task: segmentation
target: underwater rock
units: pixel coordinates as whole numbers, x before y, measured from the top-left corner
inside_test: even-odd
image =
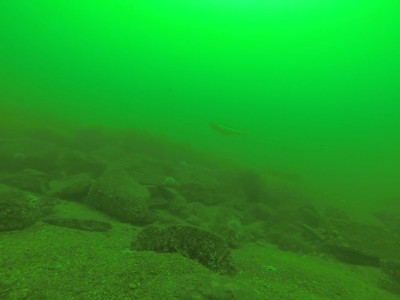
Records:
[[[69,218],[50,218],[52,219],[47,219],[41,220],[44,222],[48,224],[57,226],[71,228],[86,231],[91,231],[102,232],[110,230],[112,228],[110,223],[94,220],[84,220]]]
[[[33,169],[45,172],[53,171],[55,167],[55,161],[57,156],[60,151],[60,147],[51,142],[39,141],[27,138],[17,138],[13,139],[0,139],[0,162],[1,160],[0,171],[19,171],[25,169]]]
[[[395,261],[382,260],[380,266],[381,271],[386,274],[388,278],[385,280],[381,281],[381,286],[385,289],[391,291],[392,293],[399,294],[400,296],[400,262],[399,260]]]
[[[220,203],[224,200],[223,193],[221,193],[221,186],[217,178],[215,173],[211,170],[203,167],[192,165],[185,167],[179,167],[174,171],[173,175],[179,184],[178,190],[183,197],[189,202],[199,202],[208,205],[214,205]]]
[[[305,205],[298,208],[298,212],[300,217],[300,221],[304,224],[311,227],[316,228],[320,227],[323,223],[323,219],[322,217],[317,210],[313,206],[309,204],[310,205]]]
[[[375,212],[374,215],[382,224],[384,224],[386,229],[399,236],[400,236],[400,215],[397,210],[393,210],[391,211],[383,211]]]
[[[400,244],[397,235],[392,232],[387,230],[383,227],[374,225],[357,223],[359,222],[330,219],[329,229],[327,239],[329,242],[322,250],[334,255],[338,258],[344,260],[348,259],[351,264],[353,260],[355,264],[364,264],[363,261],[368,265],[378,266],[377,260],[398,260],[400,249]],[[358,263],[357,259],[362,260]],[[359,256],[360,258],[354,257],[352,256]]]
[[[51,196],[57,197],[61,199],[75,201],[84,201],[86,198],[91,187],[93,183],[91,176],[85,173],[81,173],[64,178],[50,181],[48,185],[49,187],[47,193],[50,197]]]
[[[287,230],[282,230],[282,232],[274,232],[269,234],[269,240],[271,243],[276,245],[279,249],[283,251],[287,251],[304,254],[309,254],[314,252],[314,246],[309,243],[302,238],[298,233],[294,234]]]
[[[303,229],[302,235],[305,240],[310,241],[316,244],[316,245],[324,243],[326,240],[326,236],[319,231],[318,230],[318,229],[311,227],[305,224],[303,224],[301,225],[302,231]]]
[[[254,205],[249,205],[249,209],[248,211],[251,215],[252,216],[258,220],[264,221],[269,219],[273,211],[270,207],[262,203],[254,203]]]
[[[397,261],[383,260],[382,259],[380,267],[382,271],[386,274],[392,279],[396,282],[400,284],[400,260]]]
[[[390,231],[382,227],[368,224],[362,224],[354,221],[342,211],[337,209],[330,209],[325,211],[323,215],[318,212],[313,206],[307,205],[299,208],[281,207],[278,209],[271,210],[271,214],[265,222],[265,228],[268,233],[268,240],[272,243],[278,246],[281,250],[305,253],[326,253],[345,263],[359,265],[378,267],[382,259],[389,260],[396,260],[400,251],[400,246],[397,235]]]
[[[0,184],[0,231],[8,231],[12,230],[23,229],[32,225],[42,217],[52,210],[53,204],[51,200],[31,193],[25,192],[16,188]]]
[[[187,203],[185,199],[180,195],[178,191],[169,187],[159,186],[152,189],[152,197],[150,205],[151,209],[161,209],[166,210],[175,215],[179,217],[185,217],[187,214],[184,212],[187,208]]]
[[[242,214],[233,208],[227,207],[220,205],[214,206],[210,206],[197,202],[192,202],[185,205],[184,209],[179,216],[187,222],[187,224],[202,228],[206,228],[217,235],[222,236],[230,248],[238,248],[239,244],[247,239],[251,235],[250,231],[246,230],[242,223]]]
[[[214,225],[215,226],[210,226],[214,232],[218,233],[219,236],[223,236],[229,248],[233,249],[237,249],[239,248],[239,244],[238,237],[239,233],[237,229],[230,227],[229,224],[224,226],[220,226]]]
[[[249,202],[262,202],[267,199],[266,186],[264,181],[261,175],[253,171],[241,171],[237,176],[236,180],[237,184],[243,191],[246,197]]]
[[[71,175],[75,175],[81,173],[87,173],[92,175],[96,177],[101,175],[104,171],[106,167],[106,163],[104,162],[98,157],[78,151],[69,149],[66,149],[58,155],[55,161],[55,165],[58,170],[66,174]]]
[[[324,249],[329,253],[336,257],[339,260],[346,263],[357,265],[362,265],[366,266],[379,267],[380,263],[380,258],[372,253],[367,253],[368,250],[362,251],[358,249],[352,248],[346,245],[343,245],[330,243],[325,245]]]
[[[278,246],[280,250],[295,252],[305,254],[321,252],[320,248],[327,240],[325,224],[324,222],[319,223],[319,214],[316,209],[302,206],[300,208],[296,207],[286,207],[282,206],[269,210],[270,214],[268,218],[264,222],[264,230],[267,234],[267,240],[272,243]],[[314,227],[307,224],[318,225]]]
[[[29,169],[25,169],[15,173],[11,173],[7,172],[0,175],[0,182],[8,185],[16,187],[23,190],[39,194],[44,192],[44,187],[47,182],[49,178],[47,174],[43,172],[37,170]]]
[[[164,228],[160,228],[155,226],[149,226],[143,229],[132,243],[132,248],[136,250],[147,251],[153,251],[161,253],[171,253],[175,252],[189,258],[197,261],[213,271],[222,274],[234,274],[236,269],[233,263],[230,250],[223,238],[207,231],[191,226],[183,226],[177,225]]]
[[[130,155],[116,162],[115,165],[120,167],[124,169],[128,174],[138,182],[143,185],[148,186],[164,186],[165,179],[170,171],[171,167],[170,163],[162,160],[158,160],[152,157],[145,155],[135,154],[131,153]]]
[[[170,187],[164,186],[154,186],[152,189],[152,196],[155,197],[160,197],[167,200],[171,200],[178,197],[182,197],[176,189]]]
[[[121,221],[133,224],[143,224],[151,222],[148,208],[148,204],[150,199],[150,193],[148,189],[129,176],[125,170],[116,168],[109,168],[92,186],[87,197],[86,202],[95,208],[111,216],[115,217]]]

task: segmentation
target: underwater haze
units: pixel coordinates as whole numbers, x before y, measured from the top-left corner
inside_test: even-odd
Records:
[[[0,0],[0,299],[61,299],[227,300],[400,299],[400,2],[395,0],[227,0]]]
[[[85,124],[97,124],[115,127],[140,127],[229,156],[234,160],[300,175],[321,197],[331,201],[376,202],[393,198],[398,193],[400,158],[399,78],[400,74],[400,4],[395,1],[330,1],[300,0],[202,1],[196,0],[174,1],[16,1],[5,0],[0,2],[0,56],[1,104],[44,112]],[[221,137],[210,131],[208,122],[220,122],[243,130],[245,136],[232,138]]]

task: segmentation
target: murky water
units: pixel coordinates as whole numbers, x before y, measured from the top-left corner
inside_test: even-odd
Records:
[[[11,265],[0,279],[0,295],[43,297],[42,291],[48,291],[49,298],[85,295],[90,299],[110,299],[111,295],[144,295],[173,290],[168,282],[177,282],[182,299],[187,299],[186,281],[179,276],[187,271],[197,279],[208,277],[185,262],[172,263],[163,256],[148,257],[135,250],[153,250],[160,246],[146,232],[160,232],[174,241],[182,233],[183,250],[171,245],[174,251],[201,262],[212,271],[222,271],[212,254],[205,258],[195,251],[188,256],[185,232],[200,237],[194,244],[207,240],[223,245],[214,233],[224,236],[235,250],[235,259],[243,273],[232,280],[246,293],[253,290],[276,299],[294,293],[295,299],[349,298],[381,298],[381,288],[374,285],[380,275],[388,290],[398,294],[399,275],[396,260],[399,220],[393,212],[400,211],[400,5],[397,1],[325,0],[202,0],[116,0],[112,1],[76,0],[0,0],[0,7],[0,199],[2,203],[0,231],[20,229],[36,224],[17,235],[2,235],[2,252],[17,256],[13,261],[3,255],[2,267],[20,260],[21,266]],[[159,231],[150,228],[142,231],[142,243],[128,249],[131,237],[138,228],[99,217],[97,209],[131,224],[190,224],[203,229],[176,226]],[[37,210],[46,197],[61,197],[55,216],[82,217],[86,220],[52,219],[40,224]],[[97,254],[96,264],[83,270],[81,264],[67,268],[72,261],[84,260],[90,266],[93,258],[67,249],[82,245],[88,240],[94,245],[106,245]],[[97,286],[104,291],[103,298],[89,285],[79,291],[80,275],[89,273],[94,283],[109,266],[116,275],[109,283]],[[318,260],[321,253],[334,256],[342,262],[378,268],[384,272],[352,270]],[[108,188],[122,191],[119,207],[105,207],[99,202]],[[344,212],[363,215],[372,210],[380,226],[359,224],[347,217]],[[17,206],[6,195],[14,195],[32,215],[8,219],[8,204],[11,212]],[[112,247],[99,235],[75,236],[70,227],[86,231],[108,231],[112,226]],[[119,271],[126,265],[126,255],[134,255],[135,260],[129,260],[139,271],[122,283]],[[220,174],[214,163],[215,158],[239,165],[237,173]],[[130,211],[124,206],[125,194],[138,199],[131,210],[141,215],[132,221]],[[46,270],[60,274],[58,286],[66,286],[63,292],[47,279]],[[154,281],[151,269],[165,263],[167,274]],[[231,271],[230,250],[223,248],[220,259],[226,263],[222,269]],[[303,268],[304,258],[281,251],[310,255],[314,268]],[[34,261],[22,254],[24,245],[14,238],[26,241]],[[304,193],[299,203],[291,190],[292,185]],[[320,212],[316,209],[326,205],[344,210]],[[88,202],[94,209],[75,207],[75,201]],[[61,235],[48,223],[70,228]],[[23,286],[39,280],[40,291]],[[105,166],[115,164],[121,168],[106,173]],[[97,264],[117,254],[113,264]],[[30,135],[20,137],[19,129],[28,129]],[[57,245],[55,257],[47,242]],[[257,242],[273,244],[275,248],[260,246]],[[133,127],[133,132],[113,130]],[[223,280],[217,287],[230,286]],[[50,252],[41,258],[42,248]],[[197,149],[206,153],[205,158],[197,153]],[[62,190],[70,185],[78,190]],[[372,254],[362,252],[371,246]],[[62,255],[77,255],[63,260]],[[65,234],[69,239],[57,239]]]
[[[0,57],[1,103],[56,115],[80,123],[140,127],[231,156],[235,159],[272,169],[298,174],[332,200],[358,201],[364,203],[366,198],[374,202],[395,197],[399,180],[399,80],[399,4],[393,1],[198,1],[17,1],[4,0],[0,5]],[[233,139],[215,135],[208,127],[208,122],[221,122],[244,130],[245,136]]]

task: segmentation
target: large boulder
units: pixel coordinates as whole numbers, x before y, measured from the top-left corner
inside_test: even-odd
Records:
[[[143,224],[151,221],[148,208],[150,197],[150,193],[147,188],[137,182],[136,180],[129,176],[125,170],[118,168],[109,168],[92,186],[87,197],[86,202],[97,209],[124,222],[135,224]]]
[[[26,169],[16,172],[0,172],[0,183],[16,187],[17,188],[35,193],[42,194],[49,179],[48,174],[37,170],[31,169]]]
[[[365,265],[379,267],[381,262],[385,260],[394,261],[398,260],[398,255],[400,252],[400,244],[398,236],[380,226],[351,222],[342,223],[336,222],[335,224],[331,224],[330,235],[327,239],[322,248],[322,250],[334,256],[338,259],[347,263],[358,265]]]
[[[19,171],[25,169],[33,169],[45,172],[53,171],[55,168],[55,161],[60,151],[60,147],[54,143],[42,141],[39,141],[27,138],[15,138],[13,139],[0,139],[0,161],[2,162],[0,165],[0,171]]]
[[[16,188],[1,184],[0,185],[0,231],[7,231],[21,229],[31,226],[43,216],[51,211],[53,205],[52,201],[47,198],[36,195],[32,193],[25,192]]]
[[[52,180],[48,184],[48,188],[47,193],[48,195],[57,197],[65,200],[78,201],[80,202],[85,200],[92,185],[93,181],[90,175],[85,173],[78,174],[59,179]]]
[[[188,202],[199,202],[208,205],[214,205],[223,202],[226,198],[219,181],[216,172],[211,169],[192,164],[180,164],[173,172],[172,174],[179,186],[178,190],[182,196],[186,198]]]
[[[106,163],[99,157],[86,153],[75,150],[67,149],[59,153],[55,161],[55,167],[61,172],[70,175],[74,175],[82,173],[90,174],[97,177],[101,175],[104,171],[106,167]]]
[[[233,263],[230,250],[225,240],[221,237],[215,234],[196,227],[176,225],[163,228],[153,226],[149,226],[143,229],[138,235],[136,240],[132,242],[132,247],[136,250],[148,250],[163,253],[178,253],[186,257],[197,261],[213,271],[222,274],[232,274],[237,271]]]
[[[156,186],[163,185],[166,177],[170,175],[170,164],[166,161],[160,160],[150,157],[146,155],[142,155],[135,153],[131,153],[130,155],[119,160],[114,164],[119,166],[125,170],[128,174],[141,184],[147,186]]]

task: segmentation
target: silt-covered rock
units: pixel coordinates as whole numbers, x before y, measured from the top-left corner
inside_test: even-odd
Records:
[[[6,231],[23,229],[32,225],[44,215],[52,210],[52,202],[48,199],[31,193],[25,192],[16,188],[1,184],[0,185],[0,231]]]
[[[81,173],[67,177],[53,180],[48,183],[48,187],[47,194],[53,196],[66,200],[77,201],[83,201],[87,196],[93,182],[91,176],[85,173]]]
[[[148,223],[150,220],[148,205],[150,198],[150,193],[147,188],[140,184],[126,173],[123,169],[115,168],[110,168],[93,184],[89,192],[86,202],[95,208],[124,222],[135,224],[139,224]]]
[[[235,273],[236,269],[233,263],[230,250],[223,238],[217,235],[199,228],[188,226],[175,225],[165,228],[161,228],[154,226],[150,226],[145,228],[138,234],[137,239],[131,244],[135,250],[148,250],[163,253],[178,253],[184,256],[197,261],[213,271],[222,274],[231,274]]]

